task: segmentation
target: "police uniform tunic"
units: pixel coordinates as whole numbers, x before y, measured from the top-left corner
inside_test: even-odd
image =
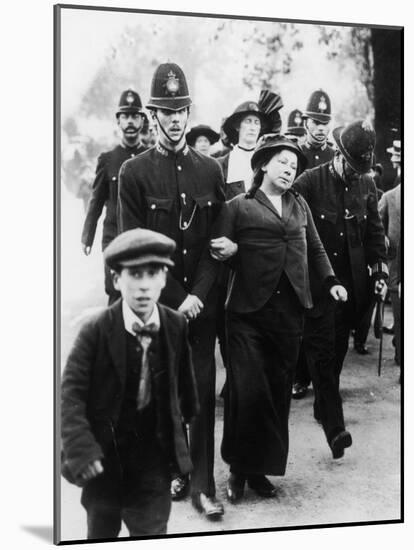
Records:
[[[169,270],[166,286],[161,295],[160,302],[177,309],[189,294],[196,295],[205,305],[200,316],[189,324],[190,340],[201,406],[200,414],[190,427],[191,453],[194,468],[191,479],[191,489],[193,493],[201,492],[214,497],[215,491],[213,473],[214,451],[215,377],[214,347],[215,343],[215,318],[217,295],[215,282],[217,270],[209,255],[208,247],[213,223],[224,201],[223,180],[220,168],[216,161],[196,151],[187,145],[179,152],[168,151],[160,143],[136,158],[125,162],[120,172],[118,215],[119,229],[123,231],[138,227],[148,228],[163,233],[176,241],[177,247],[172,258],[176,265]]]
[[[363,175],[353,180],[344,180],[337,174],[331,161],[311,170],[307,170],[296,180],[294,187],[304,196],[310,207],[319,235],[338,278],[348,291],[348,302],[334,305],[333,301],[324,297],[321,284],[315,273],[310,270],[310,278],[314,307],[307,316],[305,324],[304,342],[306,354],[319,407],[318,411],[328,440],[334,436],[334,432],[343,429],[342,403],[339,393],[339,377],[347,350],[350,331],[357,323],[369,305],[372,292],[372,281],[369,275],[370,270],[374,278],[387,277],[387,272],[383,226],[379,215],[375,183],[369,175]]]
[[[322,147],[318,148],[315,147],[306,142],[300,147],[307,160],[307,168],[310,169],[330,161],[334,156],[334,148],[325,143]]]
[[[119,170],[123,162],[133,157],[146,150],[146,148],[140,144],[133,147],[128,147],[120,144],[110,151],[103,153],[99,156],[96,171],[96,175],[92,190],[92,194],[89,200],[86,216],[82,232],[81,242],[86,246],[92,246],[94,239],[98,220],[102,213],[103,208],[106,207],[106,215],[103,223],[102,242],[102,250],[118,235],[117,228],[116,212],[118,191],[118,178]],[[105,290],[109,297],[110,304],[119,297],[119,293],[114,289],[109,269],[105,269]]]

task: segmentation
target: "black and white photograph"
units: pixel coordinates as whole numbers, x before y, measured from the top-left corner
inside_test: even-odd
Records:
[[[145,539],[400,523],[403,519],[403,423],[404,353],[402,337],[404,262],[402,220],[404,161],[403,83],[404,25],[332,20],[328,10],[323,20],[265,17],[256,13],[210,14],[207,5],[197,6],[197,13],[125,8],[121,4],[109,6],[54,5],[55,149],[55,543]]]

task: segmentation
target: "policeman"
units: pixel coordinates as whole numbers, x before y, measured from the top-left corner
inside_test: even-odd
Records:
[[[89,255],[93,244],[97,223],[105,205],[106,207],[106,215],[103,223],[102,250],[117,236],[117,224],[116,215],[118,188],[118,176],[119,170],[124,161],[146,150],[140,141],[140,132],[147,118],[142,106],[140,97],[133,89],[128,89],[121,94],[116,115],[117,123],[122,135],[121,143],[112,150],[101,154],[98,159],[96,174],[91,196],[89,201],[81,238],[82,248],[85,255]],[[109,269],[105,264],[105,291],[108,295],[110,305],[121,295],[114,289]]]
[[[198,151],[206,155],[210,155],[210,150],[212,145],[216,143],[220,139],[220,135],[216,132],[208,125],[201,124],[191,128],[190,131],[186,134],[186,138],[187,144],[194,148]]]
[[[352,443],[351,435],[344,427],[342,404],[339,389],[340,374],[347,351],[350,332],[356,325],[370,303],[372,292],[381,293],[385,291],[388,274],[383,226],[379,215],[376,187],[369,173],[371,168],[375,141],[375,133],[371,125],[365,121],[359,120],[346,126],[335,129],[333,135],[339,149],[332,160],[301,174],[294,185],[309,204],[320,237],[337,277],[348,292],[347,303],[336,304],[324,298],[323,287],[318,277],[310,269],[310,278],[314,308],[306,315],[304,335],[304,348],[315,392],[315,415],[321,422],[335,459],[341,457],[344,449]]]
[[[330,161],[334,155],[334,148],[329,145],[327,139],[330,129],[329,124],[331,120],[331,102],[327,93],[320,89],[313,92],[310,97],[305,111],[302,116],[306,135],[302,146],[302,150],[307,160],[307,164],[308,168],[312,168],[326,162]],[[310,375],[306,360],[306,356],[302,345],[299,357],[292,393],[293,399],[301,399],[307,394],[310,381]]]
[[[312,168],[328,161],[332,159],[334,154],[334,148],[330,146],[327,140],[330,129],[331,113],[331,102],[328,94],[321,89],[313,92],[310,97],[305,111],[302,116],[304,120],[304,124],[306,133],[306,137],[302,147],[303,152],[307,158],[308,168]]]
[[[200,413],[190,427],[190,452],[194,468],[191,475],[191,493],[193,505],[210,519],[220,517],[224,512],[222,504],[215,499],[214,465],[215,365],[214,353],[216,328],[215,323],[217,292],[215,284],[216,269],[209,258],[208,245],[212,227],[224,201],[223,180],[219,165],[215,160],[194,150],[187,145],[185,137],[190,108],[192,103],[185,76],[181,68],[173,63],[163,63],[156,69],[151,86],[151,96],[147,106],[151,111],[158,128],[158,140],[155,147],[128,161],[121,167],[118,212],[119,227],[121,231],[139,227],[155,230],[172,238],[177,244],[173,259],[175,265],[169,272],[166,286],[161,295],[160,302],[184,313],[189,321],[189,334],[200,401]],[[174,479],[172,486],[172,496],[176,499],[185,496],[186,480]]]
[[[302,143],[306,134],[306,130],[304,125],[304,121],[303,114],[299,109],[295,109],[288,115],[287,129],[285,133],[286,137],[291,138],[296,138],[299,144]]]

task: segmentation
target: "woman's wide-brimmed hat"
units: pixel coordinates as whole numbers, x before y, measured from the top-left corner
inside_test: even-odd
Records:
[[[188,145],[193,146],[198,137],[203,136],[209,140],[210,144],[214,144],[220,139],[220,135],[211,128],[210,126],[201,124],[191,128],[189,132],[186,134],[186,138]]]
[[[371,124],[364,120],[358,120],[345,127],[339,127],[333,130],[333,137],[340,151],[348,163],[354,170],[360,174],[368,173],[373,164],[373,158],[376,139],[376,134]]]
[[[238,141],[238,127],[243,119],[250,114],[256,115],[261,121],[261,133],[268,131],[270,124],[270,119],[259,106],[257,102],[251,101],[247,101],[240,104],[230,116],[225,121],[222,128],[231,143],[236,144]]]
[[[264,134],[259,140],[257,144],[251,160],[251,164],[253,171],[259,165],[264,156],[267,156],[270,150],[274,154],[279,151],[287,149],[295,153],[298,159],[298,167],[296,176],[297,176],[306,169],[307,164],[307,160],[299,146],[296,139],[287,137],[279,134]]]

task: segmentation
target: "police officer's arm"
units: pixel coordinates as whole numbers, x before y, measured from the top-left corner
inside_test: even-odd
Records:
[[[192,294],[196,295],[203,303],[216,280],[219,268],[216,262],[210,257],[209,242],[208,240],[197,267],[196,273],[192,290]],[[214,218],[210,237],[213,236],[212,232],[213,232],[216,221],[221,214],[223,207],[225,198],[224,193],[224,185],[222,173],[218,163],[216,163],[215,178],[215,194],[217,201],[214,208]]]
[[[119,173],[119,182],[117,208],[117,219],[118,233],[137,228],[145,228],[146,224],[145,208],[146,208],[144,196],[143,197],[139,180],[133,173],[128,160],[122,164]]]
[[[68,357],[62,379],[61,408],[61,424],[63,449],[66,463],[75,481],[80,484],[84,481],[93,477],[103,470],[100,462],[103,457],[103,452],[94,435],[87,416],[88,401],[92,372],[92,367],[96,354],[98,338],[96,327],[93,321],[88,321],[82,328],[76,340]]]
[[[374,182],[371,179],[368,183],[367,216],[367,222],[364,240],[364,246],[367,262],[370,266],[372,271],[372,277],[377,284],[378,281],[385,282],[388,278],[388,271],[384,229],[378,209],[377,193]],[[378,285],[376,284],[376,293],[378,293]]]
[[[328,257],[321,241],[315,225],[311,211],[307,203],[302,197],[297,197],[304,208],[306,212],[307,221],[306,234],[308,250],[308,261],[312,262],[314,269],[323,282],[323,286],[332,296],[335,300],[346,301],[347,297],[346,289],[342,286],[336,277]]]
[[[92,193],[88,203],[86,216],[82,232],[81,241],[84,253],[89,255],[94,239],[98,220],[101,215],[104,206],[109,197],[109,185],[106,164],[106,153],[100,155],[98,159],[95,178],[92,189]]]

